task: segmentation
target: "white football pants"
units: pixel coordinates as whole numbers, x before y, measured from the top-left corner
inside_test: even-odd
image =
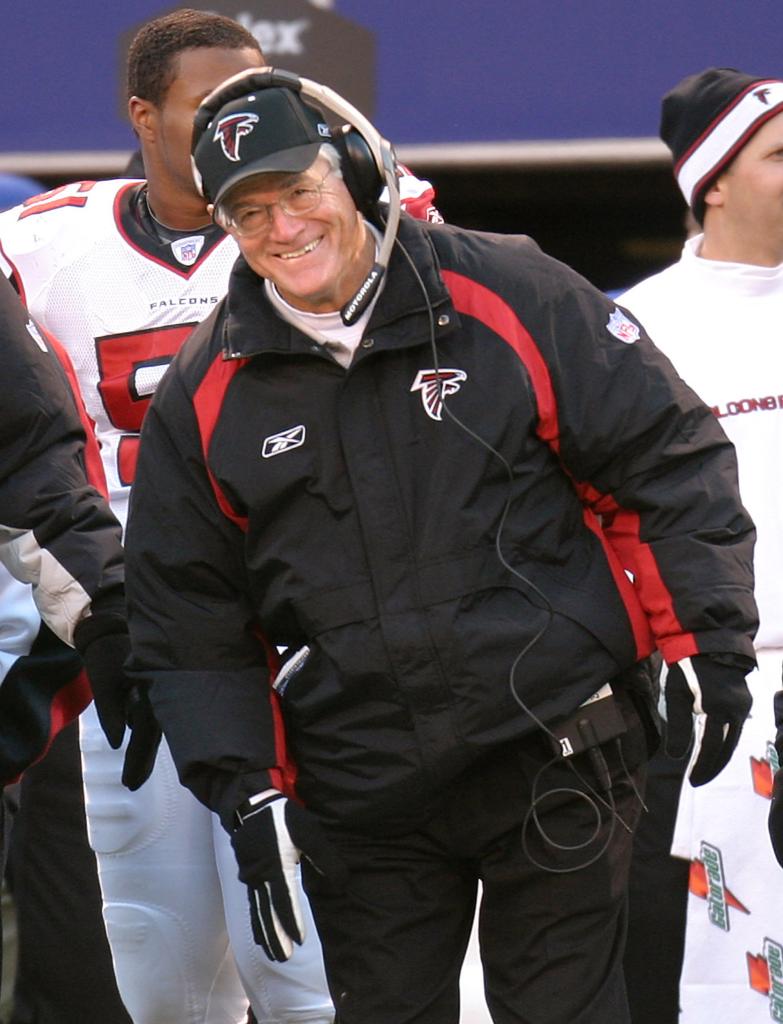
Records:
[[[259,1024],[332,1024],[334,1015],[325,980],[320,947],[306,896],[301,894],[307,931],[304,943],[285,964],[271,963],[252,939],[246,886],[240,882],[229,838],[218,819],[181,785],[164,739],[151,778],[134,794],[120,784],[124,750],[114,751],[107,744],[92,704],[80,718],[80,738],[89,839],[97,858],[103,901],[103,913],[120,994],[135,1024],[244,1024],[249,1000]]]

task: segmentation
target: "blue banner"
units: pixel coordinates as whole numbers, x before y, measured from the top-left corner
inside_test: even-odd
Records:
[[[779,3],[717,4],[707,0],[660,0],[632,3],[622,0],[483,0],[375,0],[226,0],[202,5],[237,18],[259,38],[269,61],[335,87],[374,120],[381,132],[397,144],[640,137],[656,135],[661,96],[683,76],[711,65],[733,66],[760,75],[781,76]],[[0,64],[4,110],[0,125],[0,153],[129,150],[135,143],[124,116],[124,58],[129,38],[142,22],[172,8],[155,0],[136,0],[131,4],[84,0],[75,5],[46,0],[32,0],[6,24]]]

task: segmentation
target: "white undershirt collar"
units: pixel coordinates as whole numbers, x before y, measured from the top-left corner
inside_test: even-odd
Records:
[[[265,293],[275,311],[280,317],[298,328],[326,348],[341,365],[346,368],[350,365],[378,298],[383,288],[383,283],[366,310],[355,323],[347,327],[343,322],[339,310],[322,313],[305,312],[294,307],[281,296],[277,288],[270,279],[264,279]],[[365,221],[366,226],[375,239],[375,255],[377,260],[381,242],[381,234],[375,226]]]

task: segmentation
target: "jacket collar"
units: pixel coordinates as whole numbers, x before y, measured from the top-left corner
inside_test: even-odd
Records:
[[[459,323],[448,293],[439,274],[437,257],[430,236],[431,226],[404,216],[401,220],[397,243],[394,248],[383,288],[364,336],[372,335],[378,343],[373,350],[408,347],[430,342],[430,317],[424,293],[425,288],[438,338]],[[231,274],[226,302],[223,329],[223,348],[225,358],[243,358],[262,353],[312,353],[314,340],[277,316],[265,295],[262,280],[240,255]]]

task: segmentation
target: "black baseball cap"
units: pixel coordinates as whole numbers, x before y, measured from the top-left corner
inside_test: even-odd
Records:
[[[302,101],[293,89],[270,87],[256,90],[225,104],[210,119],[195,145],[193,157],[197,183],[206,199],[216,205],[241,181],[263,172],[301,172],[313,164],[322,145],[333,137],[320,112]]]

